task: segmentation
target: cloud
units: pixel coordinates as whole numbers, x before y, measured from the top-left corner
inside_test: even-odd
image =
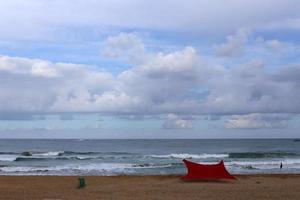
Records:
[[[50,77],[57,77],[58,75],[57,71],[53,68],[52,69],[49,65],[49,63],[43,62],[39,62],[34,64],[33,65],[31,69],[31,74],[35,76]]]
[[[239,115],[255,113],[300,113],[300,82],[299,78],[300,70],[299,65],[283,65],[268,71],[265,61],[256,59],[240,64],[227,67],[209,62],[200,55],[195,47],[189,46],[175,51],[165,52],[148,53],[138,36],[133,33],[123,33],[110,37],[116,45],[109,45],[112,53],[116,47],[117,57],[122,57],[122,54],[128,55],[127,49],[136,49],[136,46],[143,46],[145,57],[131,67],[115,75],[100,69],[96,66],[65,63],[54,63],[46,60],[4,56],[0,56],[0,78],[1,82],[0,105],[0,112],[36,113],[93,112],[133,115],[145,115],[175,113],[179,115]],[[125,45],[118,45],[124,41]]]
[[[276,52],[280,51],[287,47],[288,45],[283,42],[276,39],[266,40],[265,39],[261,37],[257,37],[255,41],[255,45],[260,46],[262,46],[268,50]]]
[[[295,101],[298,101],[300,97],[299,89],[296,87],[299,83],[299,78],[295,75],[299,73],[299,66],[281,66],[279,69],[271,71],[267,71],[264,64],[260,62],[255,61],[228,69],[224,75],[215,77],[210,82],[210,93],[204,103],[204,107],[209,113],[230,114],[243,114],[260,112],[258,113],[299,113],[300,109],[300,105]]]
[[[282,49],[284,46],[285,45],[281,42],[277,40],[267,40],[266,43],[266,47],[271,50],[277,51]]]
[[[197,54],[195,48],[191,47],[187,47],[182,50],[164,54],[165,53],[158,53],[148,58],[148,60],[143,64],[125,71],[118,76],[118,80],[122,83],[122,90],[131,97],[135,97],[138,102],[138,112],[155,113],[167,113],[174,112],[174,109],[180,113],[188,111],[188,112],[195,108],[196,103],[193,98],[187,96],[193,96],[194,93],[192,89],[196,87],[200,83],[206,80],[211,75],[210,73],[213,69],[213,67],[203,64]]]
[[[236,56],[243,55],[244,51],[244,47],[248,39],[248,31],[244,29],[240,29],[233,35],[231,35],[227,36],[226,41],[226,42],[218,46],[216,46],[215,52],[217,56],[228,56],[228,57],[232,56]]]
[[[0,79],[2,79],[0,101],[0,112],[28,112],[39,113],[52,112],[81,110],[88,101],[92,102],[94,97],[112,87],[113,77],[111,74],[102,71],[91,66],[63,63],[53,63],[45,60],[22,58],[16,57],[0,56]],[[71,107],[77,105],[76,109]]]
[[[131,63],[141,63],[143,60],[145,56],[145,51],[144,44],[140,38],[135,34],[131,33],[126,33],[122,32],[117,35],[108,37],[105,42],[104,48],[101,53],[102,53],[102,56],[113,59],[120,59],[126,62]]]
[[[236,129],[271,129],[284,128],[288,126],[287,122],[290,118],[290,116],[285,114],[264,114],[252,113],[254,114],[244,115],[237,115],[232,117],[228,120],[226,122],[224,126],[225,128]]]
[[[169,114],[168,113],[167,118],[163,124],[162,125],[163,128],[166,129],[188,129],[192,128],[192,120],[187,119],[183,119],[178,116],[174,114]]]
[[[48,61],[35,59],[19,58],[14,58],[6,56],[1,56],[0,59],[0,70],[3,72],[7,72],[15,74],[30,74],[31,76],[40,77],[57,77],[58,73],[55,68],[51,66],[53,64],[52,63]]]

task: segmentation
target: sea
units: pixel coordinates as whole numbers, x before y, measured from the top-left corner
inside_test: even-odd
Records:
[[[186,169],[181,159],[187,159],[196,162],[207,164],[214,164],[223,159],[228,172],[235,174],[261,174],[276,173],[280,174],[291,173],[300,173],[300,140],[290,139],[199,139],[153,140],[109,140],[87,139],[0,139],[0,175],[53,175],[57,176],[82,175],[95,175],[104,176],[127,175],[181,175],[186,173]],[[284,166],[280,169],[280,163]]]

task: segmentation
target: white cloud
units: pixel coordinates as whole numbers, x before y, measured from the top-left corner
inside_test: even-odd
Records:
[[[78,111],[87,110],[86,101],[93,101],[93,97],[103,93],[105,91],[112,88],[114,79],[111,74],[96,69],[92,66],[61,63],[53,63],[43,60],[22,58],[14,57],[0,56],[0,77],[3,82],[1,83],[0,108],[0,112],[45,112],[68,111],[73,102],[77,102],[78,107],[70,110],[72,111],[76,110]],[[65,105],[59,104],[63,102],[69,102]]]
[[[261,46],[267,49],[268,50],[276,52],[280,51],[289,46],[285,43],[276,39],[267,40],[263,39],[265,38],[260,37],[256,38],[255,43],[252,47],[253,48],[255,48],[257,46]]]
[[[227,36],[226,41],[226,42],[216,47],[216,55],[219,56],[236,56],[243,55],[245,45],[248,39],[248,31],[244,29],[240,29],[233,35],[231,35]]]
[[[263,61],[256,60],[246,63],[228,67],[208,63],[199,56],[195,47],[186,47],[177,51],[165,53],[158,52],[149,54],[144,50],[145,58],[138,64],[116,75],[100,70],[96,66],[65,63],[55,63],[45,60],[0,56],[0,78],[1,82],[0,105],[0,112],[50,113],[55,112],[98,112],[120,114],[140,114],[144,115],[173,113],[191,115],[209,114],[214,115],[224,115],[258,113],[300,113],[300,94],[299,89],[300,82],[299,78],[300,70],[299,65],[282,66],[271,71],[267,70]],[[138,41],[139,46],[144,46],[141,39],[133,34],[121,34],[112,38],[119,40],[121,35],[121,40],[125,38],[126,44],[118,54],[122,57],[127,48],[131,49],[133,44]],[[115,47],[119,49],[119,41]],[[110,45],[112,53],[115,50]],[[129,36],[132,40],[128,40]]]
[[[196,103],[193,98],[185,98],[185,96],[194,92],[188,91],[197,86],[200,82],[205,80],[211,74],[209,74],[212,69],[202,63],[197,54],[195,49],[191,47],[185,47],[183,50],[165,54],[159,53],[148,58],[147,62],[137,67],[132,68],[123,72],[118,76],[118,80],[122,83],[122,88],[126,93],[139,99],[142,103],[138,109],[145,112],[154,113],[164,113],[173,112],[175,108],[179,112],[185,112],[185,110],[192,110]]]
[[[115,36],[111,36],[106,39],[104,48],[101,52],[103,56],[114,59],[121,59],[125,61],[125,62],[134,63],[141,63],[145,58],[145,51],[144,44],[140,38],[136,35],[132,33],[124,33],[122,32]]]
[[[282,49],[284,46],[285,45],[281,42],[277,40],[267,40],[266,43],[266,47],[269,49],[277,51]]]
[[[162,125],[163,128],[166,129],[188,129],[192,128],[192,121],[187,119],[183,119],[178,116],[174,114],[168,114],[167,118],[163,124]]]
[[[58,74],[56,70],[50,66],[49,67],[49,63],[43,62],[40,62],[33,64],[31,68],[31,74],[36,76],[49,77],[54,77],[58,76]]]
[[[237,129],[260,129],[262,128],[267,129],[272,128],[270,129],[277,128],[284,128],[288,126],[287,120],[290,119],[290,116],[285,114],[263,114],[253,113],[255,114],[243,115],[237,115],[230,118],[232,119],[227,120],[224,127],[226,128]]]

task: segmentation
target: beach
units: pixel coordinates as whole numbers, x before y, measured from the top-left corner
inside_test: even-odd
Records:
[[[275,200],[300,199],[300,152],[300,144],[290,139],[244,140],[68,140],[23,140],[16,139],[12,140],[0,140],[0,200],[18,199],[42,199],[49,200],[68,199],[73,200],[106,199],[135,199],[140,200],[147,199],[160,199],[164,200],[175,199],[199,199],[236,200],[270,199]],[[232,174],[239,174],[236,181],[208,182],[185,182],[180,179],[187,171],[182,161],[184,158],[196,162],[206,164],[215,164],[224,159],[225,168]],[[87,184],[85,188],[78,189],[80,175],[84,177]],[[284,165],[280,170],[280,163]]]
[[[48,200],[71,199],[137,199],[162,199],[166,200],[171,199],[218,199],[226,200],[241,199],[245,200],[256,199],[270,199],[274,200],[291,199],[300,199],[300,174],[288,174],[274,175],[236,175],[237,181],[207,182],[209,181],[186,182],[181,180],[179,176],[89,176],[85,177],[86,187],[78,189],[78,176],[0,176],[0,199],[43,199]]]

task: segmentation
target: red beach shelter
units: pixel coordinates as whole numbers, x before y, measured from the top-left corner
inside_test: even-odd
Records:
[[[194,180],[198,179],[209,180],[230,179],[237,179],[229,173],[225,168],[223,160],[222,160],[217,164],[202,164],[189,161],[185,159],[183,161],[187,168],[188,172],[186,176],[182,177],[185,180]]]

